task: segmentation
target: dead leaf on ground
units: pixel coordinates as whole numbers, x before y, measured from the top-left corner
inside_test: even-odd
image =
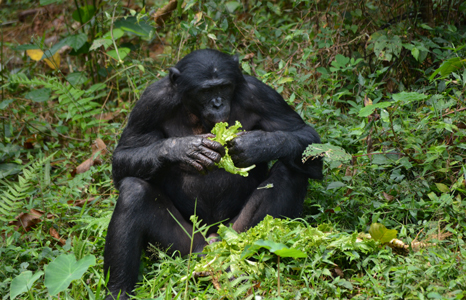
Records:
[[[372,101],[371,99],[367,97],[367,94],[364,99],[364,106],[367,106],[372,105]]]
[[[83,207],[85,203],[91,202],[95,200],[95,197],[92,197],[88,199],[73,200],[69,200],[66,202],[70,205],[76,206],[79,207]]]
[[[383,192],[383,194],[384,198],[388,201],[392,201],[395,197],[385,192]]]
[[[333,273],[337,276],[341,277],[339,278],[344,278],[344,274],[341,268],[337,267],[333,269]]]
[[[27,232],[31,230],[32,227],[41,221],[41,218],[45,213],[42,211],[34,209],[30,209],[29,213],[20,213],[16,218],[15,216],[16,221],[10,221],[9,224],[15,226],[17,231],[21,226],[26,232]],[[47,219],[52,219],[53,215],[49,213],[48,215],[47,213]]]
[[[91,166],[101,164],[103,161],[101,157],[101,155],[105,155],[107,152],[107,148],[105,144],[102,139],[98,138],[94,141],[94,142],[92,146],[92,153],[91,157],[80,164],[72,173],[73,176],[77,174],[80,174],[85,172],[89,170]]]
[[[253,58],[255,55],[254,53],[250,53],[246,54],[243,58],[242,61],[247,61]]]
[[[66,244],[66,240],[60,237],[58,232],[55,228],[51,227],[49,231],[50,235],[54,238],[58,240],[58,242],[62,245],[60,246],[64,246]]]
[[[109,121],[113,119],[118,115],[119,115],[120,111],[121,110],[117,110],[113,112],[104,113],[100,114],[94,116],[96,119],[105,121]]]

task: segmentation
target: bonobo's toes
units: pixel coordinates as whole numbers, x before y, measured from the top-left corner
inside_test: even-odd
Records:
[[[221,239],[217,233],[213,233],[211,234],[207,237],[208,243],[209,245],[214,243],[216,242],[220,242],[221,240]]]

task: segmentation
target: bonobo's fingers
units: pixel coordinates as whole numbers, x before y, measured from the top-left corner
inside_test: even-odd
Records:
[[[215,153],[211,155],[221,156],[219,154],[212,151],[204,147],[205,151],[202,150],[203,147],[201,146],[199,150],[201,151],[197,152],[193,158],[207,170],[209,170],[213,169],[215,165],[215,161],[214,161],[209,157],[203,154],[203,152],[211,152]]]
[[[198,171],[201,173],[205,173],[206,172],[203,166],[204,165],[202,165],[196,161],[192,159],[188,158],[187,161],[188,164],[192,166]]]
[[[212,161],[212,166],[210,167],[213,167],[214,163],[216,163],[220,162],[222,156],[218,153],[204,146],[200,146],[199,149],[201,154],[202,154],[208,158]]]
[[[260,161],[264,154],[271,146],[266,144],[263,139],[265,133],[261,131],[251,131],[247,132],[242,132],[234,139],[226,143],[230,154],[234,163],[238,167],[247,167]]]
[[[223,157],[225,154],[225,150],[223,146],[219,143],[215,141],[213,141],[207,138],[203,138],[202,141],[202,145],[213,150],[218,153]]]

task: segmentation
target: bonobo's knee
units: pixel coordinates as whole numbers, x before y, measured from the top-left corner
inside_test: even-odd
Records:
[[[155,198],[153,189],[149,183],[141,179],[133,177],[125,177],[120,183],[120,195],[117,201],[117,205],[119,206],[119,209],[134,209],[143,204],[147,198]]]

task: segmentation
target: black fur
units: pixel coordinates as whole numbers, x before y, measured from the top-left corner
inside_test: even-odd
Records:
[[[149,86],[133,110],[113,156],[113,175],[115,184],[120,193],[108,230],[104,255],[104,270],[110,272],[109,289],[115,298],[121,290],[121,299],[127,299],[137,280],[141,253],[150,243],[185,255],[189,253],[190,240],[170,214],[169,210],[188,232],[192,232],[192,225],[189,220],[197,200],[197,214],[207,225],[224,220],[238,231],[244,231],[260,222],[267,214],[277,217],[299,217],[307,190],[308,178],[320,179],[322,175],[322,163],[320,159],[308,160],[304,165],[301,161],[301,154],[308,144],[320,142],[318,134],[299,117],[277,92],[253,77],[241,74],[237,58],[214,50],[193,51],[170,69],[170,75]],[[232,126],[236,120],[240,121],[246,132],[229,143],[229,151],[236,165],[243,168],[256,163],[256,168],[249,172],[248,178],[231,174],[214,166],[225,153],[221,145],[208,139],[209,133],[216,122],[227,121]],[[207,243],[199,233],[194,238],[194,252],[200,252]],[[272,160],[278,160],[269,171],[268,164]],[[272,183],[274,188],[256,189]],[[211,228],[209,234],[215,233],[216,228]]]

